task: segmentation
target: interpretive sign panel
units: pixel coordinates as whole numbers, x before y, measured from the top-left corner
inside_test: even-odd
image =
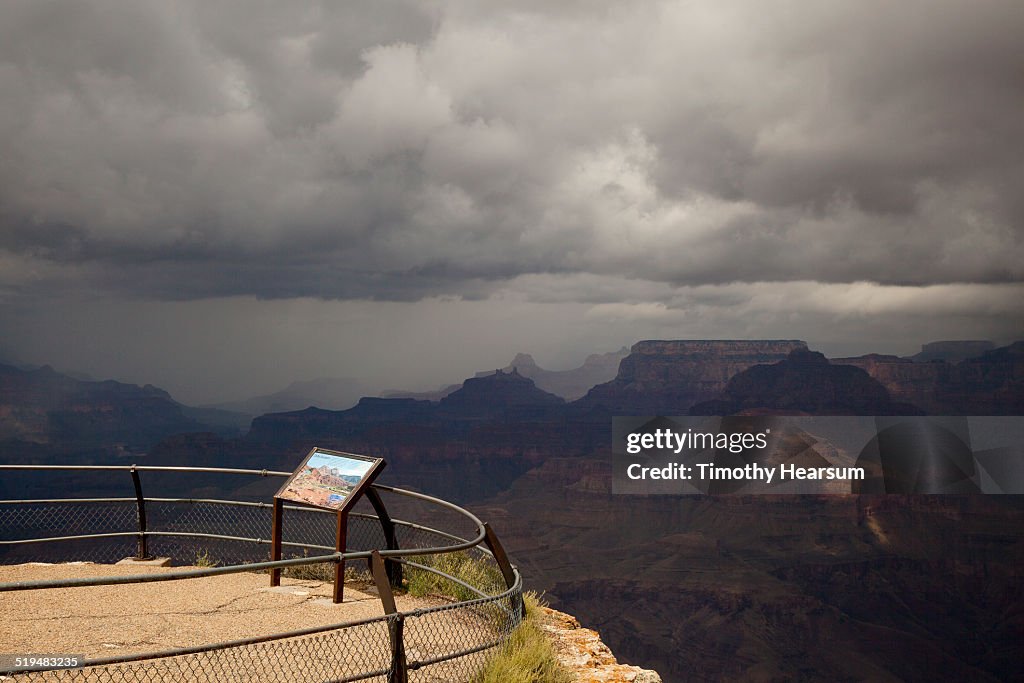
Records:
[[[278,498],[331,510],[339,510],[349,507],[363,487],[374,479],[384,464],[383,459],[318,448],[314,448],[277,493]]]
[[[281,560],[282,555],[283,501],[290,501],[335,512],[337,517],[335,548],[338,553],[344,553],[346,549],[348,512],[385,466],[383,459],[314,447],[274,497],[271,546],[271,561]],[[342,603],[343,596],[345,559],[341,557],[334,564],[334,583],[333,602]],[[271,570],[271,586],[280,585],[280,569],[276,567]],[[371,501],[376,509],[382,505],[376,494],[371,494]]]

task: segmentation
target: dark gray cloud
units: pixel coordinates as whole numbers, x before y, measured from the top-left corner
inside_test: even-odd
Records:
[[[922,335],[970,319],[973,335],[1008,334],[1006,316],[1018,316],[1024,280],[1024,5],[1015,0],[688,2],[252,2],[13,0],[0,7],[0,304],[20,310],[85,294],[109,301],[227,301],[226,297],[414,302],[440,298],[559,305],[620,319],[701,322],[695,328],[758,335],[751,306],[775,320],[825,315],[810,289],[828,292],[838,315],[901,315],[917,320]],[[30,347],[28,335],[9,329],[5,332]],[[935,308],[935,297],[957,305]]]
[[[1018,2],[792,3],[652,3],[609,5],[366,3],[36,3],[5,3],[0,40],[3,248],[60,262],[124,265],[146,261],[151,276],[131,280],[161,297],[184,263],[190,276],[183,297],[229,294],[412,297],[457,291],[464,280],[504,281],[523,273],[579,272],[682,283],[808,279],[835,282],[917,283],[1019,281],[1022,277],[1020,182],[1024,100],[1024,10]],[[380,289],[346,282],[369,269],[379,274]],[[293,278],[292,269],[304,266],[330,276]],[[279,266],[281,291],[268,284]]]

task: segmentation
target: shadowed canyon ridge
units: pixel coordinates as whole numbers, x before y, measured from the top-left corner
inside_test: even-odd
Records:
[[[873,355],[829,360],[796,341],[643,341],[634,345],[612,378],[572,401],[538,386],[524,357],[502,370],[469,379],[437,400],[366,397],[348,411],[309,409],[258,416],[244,437],[219,434],[160,390],[106,382],[80,382],[47,370],[26,371],[5,367],[0,375],[0,447],[7,462],[73,461],[290,468],[311,444],[383,456],[390,462],[383,479],[471,505],[492,520],[534,589],[545,590],[552,602],[598,630],[622,660],[657,669],[667,681],[741,679],[1006,680],[1020,673],[1019,643],[1024,627],[1024,505],[1012,496],[652,497],[611,496],[611,416],[623,414],[1022,414],[1024,390],[1024,342],[996,348],[986,343],[926,345],[920,359]],[[241,493],[257,498],[270,495],[255,485]]]

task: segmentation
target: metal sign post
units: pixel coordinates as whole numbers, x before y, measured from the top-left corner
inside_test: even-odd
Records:
[[[344,553],[346,549],[347,539],[347,528],[348,512],[339,510],[337,514],[336,540],[335,547],[337,552]],[[345,561],[342,557],[335,565],[334,574],[333,601],[336,604],[343,602]]]
[[[311,507],[335,511],[337,515],[335,539],[335,548],[338,553],[345,553],[347,544],[348,513],[386,465],[383,459],[319,448],[313,448],[288,479],[274,497],[271,549],[271,561],[280,560],[282,555],[283,517],[284,501]],[[345,560],[341,558],[335,563],[333,601],[338,604],[343,601]],[[271,586],[280,586],[280,570],[276,568],[271,571]]]

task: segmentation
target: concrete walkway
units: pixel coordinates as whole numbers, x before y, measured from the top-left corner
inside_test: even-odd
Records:
[[[282,578],[281,587],[271,590],[267,573],[244,573],[221,576],[153,583],[11,592],[0,594],[0,653],[74,654],[94,658],[199,645],[356,620],[384,614],[373,584],[346,584],[344,603],[336,605],[331,602],[331,584],[317,581]],[[166,572],[183,568],[123,566],[82,563],[59,564],[31,564],[0,566],[0,582],[4,582]],[[404,611],[439,603],[407,596],[397,596],[398,609]]]

